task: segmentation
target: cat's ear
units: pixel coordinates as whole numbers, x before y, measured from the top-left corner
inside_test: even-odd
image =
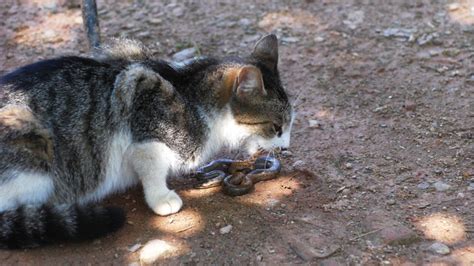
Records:
[[[261,71],[257,67],[253,66],[245,66],[240,69],[238,74],[236,77],[234,84],[234,91],[236,95],[240,97],[259,96],[263,96],[267,94],[266,90],[265,90]]]
[[[278,57],[278,41],[277,37],[273,34],[269,34],[260,39],[256,44],[253,51],[251,55],[267,66],[271,71],[277,71]]]

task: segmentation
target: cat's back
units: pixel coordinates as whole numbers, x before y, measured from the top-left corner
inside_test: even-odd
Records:
[[[21,67],[7,74],[0,78],[0,108],[11,104],[28,106],[33,112],[40,116],[46,115],[49,116],[53,113],[61,113],[65,110],[70,110],[74,112],[87,107],[87,105],[94,101],[99,101],[111,93],[115,77],[120,72],[120,66],[101,62],[90,58],[73,56],[52,59],[45,60]]]
[[[83,89],[86,85],[99,82],[100,84],[114,82],[111,77],[112,72],[116,73],[113,66],[109,64],[103,63],[90,58],[74,56],[69,56],[52,59],[44,60],[21,67],[1,77],[0,78],[0,90],[4,93],[12,93],[35,94],[45,92],[60,91],[69,88],[74,87],[75,91],[80,92],[81,85]],[[4,97],[2,100],[5,101]]]

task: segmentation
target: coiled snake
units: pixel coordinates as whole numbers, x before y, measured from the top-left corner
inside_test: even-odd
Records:
[[[258,158],[254,161],[248,160],[243,161],[239,160],[223,159],[215,160],[206,165],[199,168],[194,176],[201,182],[196,188],[208,188],[218,186],[222,184],[224,193],[231,196],[239,196],[249,193],[257,182],[273,179],[278,175],[281,169],[281,164],[277,158],[264,156]]]

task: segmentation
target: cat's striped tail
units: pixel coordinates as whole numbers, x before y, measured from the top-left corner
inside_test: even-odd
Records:
[[[0,213],[0,248],[16,249],[21,248],[29,248],[39,246],[44,244],[61,242],[66,241],[77,241],[97,238],[118,230],[124,223],[125,219],[125,215],[122,209],[115,207],[105,207],[88,205],[82,206],[76,204],[72,205],[65,205],[59,205],[23,206],[13,210],[8,210]]]

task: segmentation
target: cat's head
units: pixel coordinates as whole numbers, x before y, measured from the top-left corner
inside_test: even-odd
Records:
[[[275,35],[267,35],[257,42],[253,51],[249,57],[245,60],[245,64],[239,67],[233,75],[232,94],[230,98],[230,106],[233,116],[239,127],[243,128],[250,133],[246,141],[247,148],[249,153],[253,153],[260,149],[268,151],[279,148],[287,149],[290,144],[290,134],[294,115],[292,106],[290,105],[288,97],[280,81],[278,70],[278,41]]]

